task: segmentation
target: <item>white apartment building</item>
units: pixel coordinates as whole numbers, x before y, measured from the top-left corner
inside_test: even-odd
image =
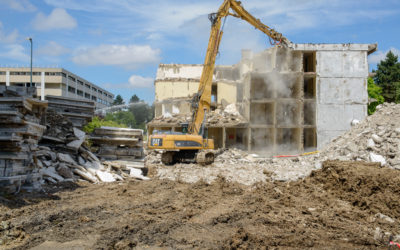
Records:
[[[37,88],[37,96],[44,100],[46,95],[60,96],[80,99],[93,100],[96,104],[96,108],[103,108],[111,105],[115,96],[108,91],[62,68],[39,68],[35,67],[32,71],[32,85]],[[30,68],[10,67],[0,67],[0,86],[30,86]]]

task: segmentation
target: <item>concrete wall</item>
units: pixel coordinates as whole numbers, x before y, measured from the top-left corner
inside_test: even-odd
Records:
[[[302,49],[306,50],[311,48],[316,50],[316,57],[317,103],[316,108],[317,114],[316,118],[317,128],[317,138],[318,148],[321,148],[338,136],[342,134],[351,128],[351,123],[352,119],[363,120],[367,115],[368,94],[367,90],[368,64],[367,56],[368,52],[368,45],[354,45],[350,46],[346,45],[333,45],[329,46],[325,45],[318,46],[312,45],[308,46],[304,45]]]
[[[238,94],[237,87],[237,83],[233,82],[217,82],[217,103],[223,107],[223,108],[230,104],[235,103],[237,103],[237,92]]]
[[[162,79],[175,78],[197,79],[200,79],[203,67],[203,65],[197,64],[199,65],[193,64],[194,65],[174,64],[160,64],[158,68],[156,76],[156,80]]]
[[[198,91],[199,82],[198,81],[190,80],[167,80],[163,81],[157,80],[155,83],[155,100],[157,101],[161,101],[166,100],[172,98],[177,98],[188,97],[192,95]]]

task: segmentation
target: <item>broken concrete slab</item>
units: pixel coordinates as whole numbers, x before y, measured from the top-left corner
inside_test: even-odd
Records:
[[[63,181],[64,179],[64,178],[56,173],[54,169],[53,171],[51,168],[44,168],[40,170],[40,174],[41,173],[45,176],[51,177],[52,178],[59,182]]]
[[[113,175],[113,174],[103,171],[98,170],[97,172],[96,170],[96,174],[100,181],[105,182],[115,182],[116,180]]]
[[[72,158],[69,154],[57,153],[57,159],[61,161],[61,162],[65,162],[70,164],[73,165],[77,165],[76,161],[73,159]]]
[[[80,176],[84,179],[93,183],[94,183],[98,182],[97,178],[95,176],[88,172],[85,172],[75,168],[74,170],[73,168],[73,172],[78,175]]]

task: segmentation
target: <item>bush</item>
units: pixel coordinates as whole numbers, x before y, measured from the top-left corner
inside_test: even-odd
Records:
[[[376,107],[384,102],[384,98],[382,95],[382,88],[378,86],[375,84],[373,79],[372,78],[368,78],[368,94],[369,98],[371,98],[377,100],[368,104],[368,115],[372,115],[376,110]]]
[[[101,119],[97,116],[95,116],[90,123],[87,124],[83,129],[85,132],[89,134],[93,132],[95,128],[99,128],[103,126],[114,127],[126,128],[127,126],[114,121]]]

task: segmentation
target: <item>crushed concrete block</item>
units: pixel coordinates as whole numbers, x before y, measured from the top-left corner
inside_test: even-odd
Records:
[[[86,133],[74,127],[73,129],[74,133],[74,134],[78,139],[79,140],[75,140],[67,144],[67,148],[68,147],[72,149],[77,150],[79,149],[86,138]]]
[[[44,179],[52,183],[53,184],[57,184],[58,182],[54,179],[48,176],[45,176]]]
[[[72,165],[77,165],[77,163],[72,158],[70,155],[61,153],[59,153],[58,152],[57,157],[60,161],[68,163]]]
[[[80,165],[84,165],[86,162],[80,155],[78,158],[78,162]]]
[[[395,221],[395,220],[388,216],[381,213],[377,213],[375,216],[375,217],[385,221],[389,223],[394,223]]]
[[[367,144],[367,149],[373,149],[375,147],[375,143],[373,139],[368,139]]]
[[[97,172],[96,170],[96,174],[100,181],[105,182],[115,182],[116,180],[112,174],[107,172],[98,170]]]
[[[382,166],[386,165],[386,161],[384,157],[380,155],[376,154],[375,154],[371,152],[369,156],[370,157],[370,161],[372,162],[376,162],[381,164],[381,166]]]
[[[42,163],[43,163],[45,167],[51,167],[52,166],[52,162],[50,161],[42,161]]]
[[[37,166],[40,168],[44,168],[44,166],[41,160],[37,159]]]
[[[63,181],[64,179],[63,177],[59,175],[51,168],[44,168],[40,170],[40,174],[41,172],[43,176],[47,176],[52,178],[58,181],[59,182]]]
[[[124,180],[123,177],[117,174],[113,173],[114,178],[119,181],[123,181]]]
[[[93,183],[96,183],[98,181],[96,177],[90,173],[88,172],[82,171],[78,169],[74,168],[76,169],[73,169],[73,172],[78,175],[80,176],[84,179]]]
[[[351,125],[354,126],[358,125],[360,122],[359,120],[355,119],[353,121],[352,119]]]
[[[62,177],[67,178],[73,178],[73,173],[70,168],[67,167],[66,164],[61,163],[57,169],[58,175],[59,173]]]
[[[69,148],[76,150],[80,149],[79,148],[82,144],[84,140],[77,140],[73,141],[67,144],[66,146]]]
[[[375,134],[374,133],[371,137],[375,143],[379,144],[383,142],[383,138],[382,138]]]
[[[136,178],[142,180],[150,180],[150,178],[145,176],[143,176],[143,174],[142,170],[134,168],[130,168],[130,177]]]
[[[74,126],[73,131],[75,136],[81,140],[84,140],[86,136],[86,133],[82,131],[75,127]]]

